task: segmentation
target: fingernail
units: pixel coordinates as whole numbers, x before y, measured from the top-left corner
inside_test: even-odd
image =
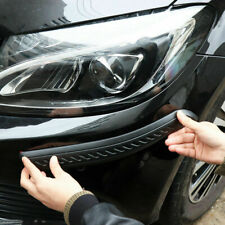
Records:
[[[174,139],[172,138],[170,138],[166,140],[168,144],[169,143],[173,142]]]
[[[184,112],[181,110],[180,110],[177,112],[181,115],[185,116]]]
[[[23,161],[28,159],[28,158],[24,156],[22,158],[22,162],[25,162]]]
[[[24,159],[26,158],[22,157],[21,160],[24,165]]]
[[[53,160],[57,162],[58,160],[56,156],[54,154],[52,157],[52,161]]]

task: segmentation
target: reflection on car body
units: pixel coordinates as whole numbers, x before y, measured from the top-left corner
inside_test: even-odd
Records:
[[[4,0],[0,3],[0,128],[1,161],[0,166],[0,218],[12,224],[33,223],[42,225],[42,219],[48,223],[61,224],[63,219],[60,214],[47,209],[31,198],[17,184],[22,165],[18,156],[26,155],[40,168],[47,170],[48,160],[52,154],[57,155],[62,166],[72,174],[85,187],[96,193],[100,200],[114,203],[127,215],[151,224],[159,219],[169,225],[181,225],[188,221],[193,221],[206,211],[225,187],[225,179],[214,175],[215,168],[207,164],[188,159],[169,152],[164,144],[164,138],[170,133],[180,127],[175,115],[177,110],[182,109],[191,117],[212,121],[224,129],[224,112],[225,90],[224,65],[225,56],[224,23],[225,2],[219,0],[135,1],[56,1],[53,6],[52,1],[16,0],[8,2]],[[203,178],[194,191],[190,191],[196,175]]]

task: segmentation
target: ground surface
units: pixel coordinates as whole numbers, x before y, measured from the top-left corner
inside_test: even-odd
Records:
[[[225,225],[225,189],[223,193],[221,196],[215,203],[207,213],[206,213],[199,219],[194,223],[191,225]],[[152,225],[162,225],[164,224],[162,224],[156,223]],[[164,225],[167,225],[165,223]]]
[[[220,198],[219,198],[209,211],[204,215],[197,221],[192,225],[225,225],[225,191],[224,191]]]

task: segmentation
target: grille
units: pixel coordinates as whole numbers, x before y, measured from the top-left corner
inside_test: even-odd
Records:
[[[62,215],[59,213],[49,209],[33,198],[27,194],[25,190],[15,185],[11,185],[3,183],[0,183],[0,217],[7,218],[13,218],[20,219],[25,217],[42,219],[63,220]],[[15,220],[11,220],[6,223],[6,220],[2,219],[0,219],[0,224],[19,224],[19,221]]]

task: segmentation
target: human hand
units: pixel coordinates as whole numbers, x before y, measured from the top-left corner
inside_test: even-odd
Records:
[[[52,156],[50,160],[49,165],[51,171],[55,178],[46,177],[45,173],[40,171],[28,158],[24,157],[23,156],[22,160],[24,167],[21,173],[21,177],[20,182],[21,186],[27,190],[29,194],[41,202],[46,206],[52,209],[62,212],[64,211],[64,208],[68,200],[75,194],[83,190],[79,183],[61,168],[59,164],[56,156]]]
[[[182,112],[178,110],[177,117],[180,123],[185,127],[169,135],[167,140],[165,142],[171,152],[176,152],[179,154],[190,157],[209,163],[218,164],[222,164],[224,160],[225,156],[225,135],[216,125],[209,122],[197,122],[188,117]]]

